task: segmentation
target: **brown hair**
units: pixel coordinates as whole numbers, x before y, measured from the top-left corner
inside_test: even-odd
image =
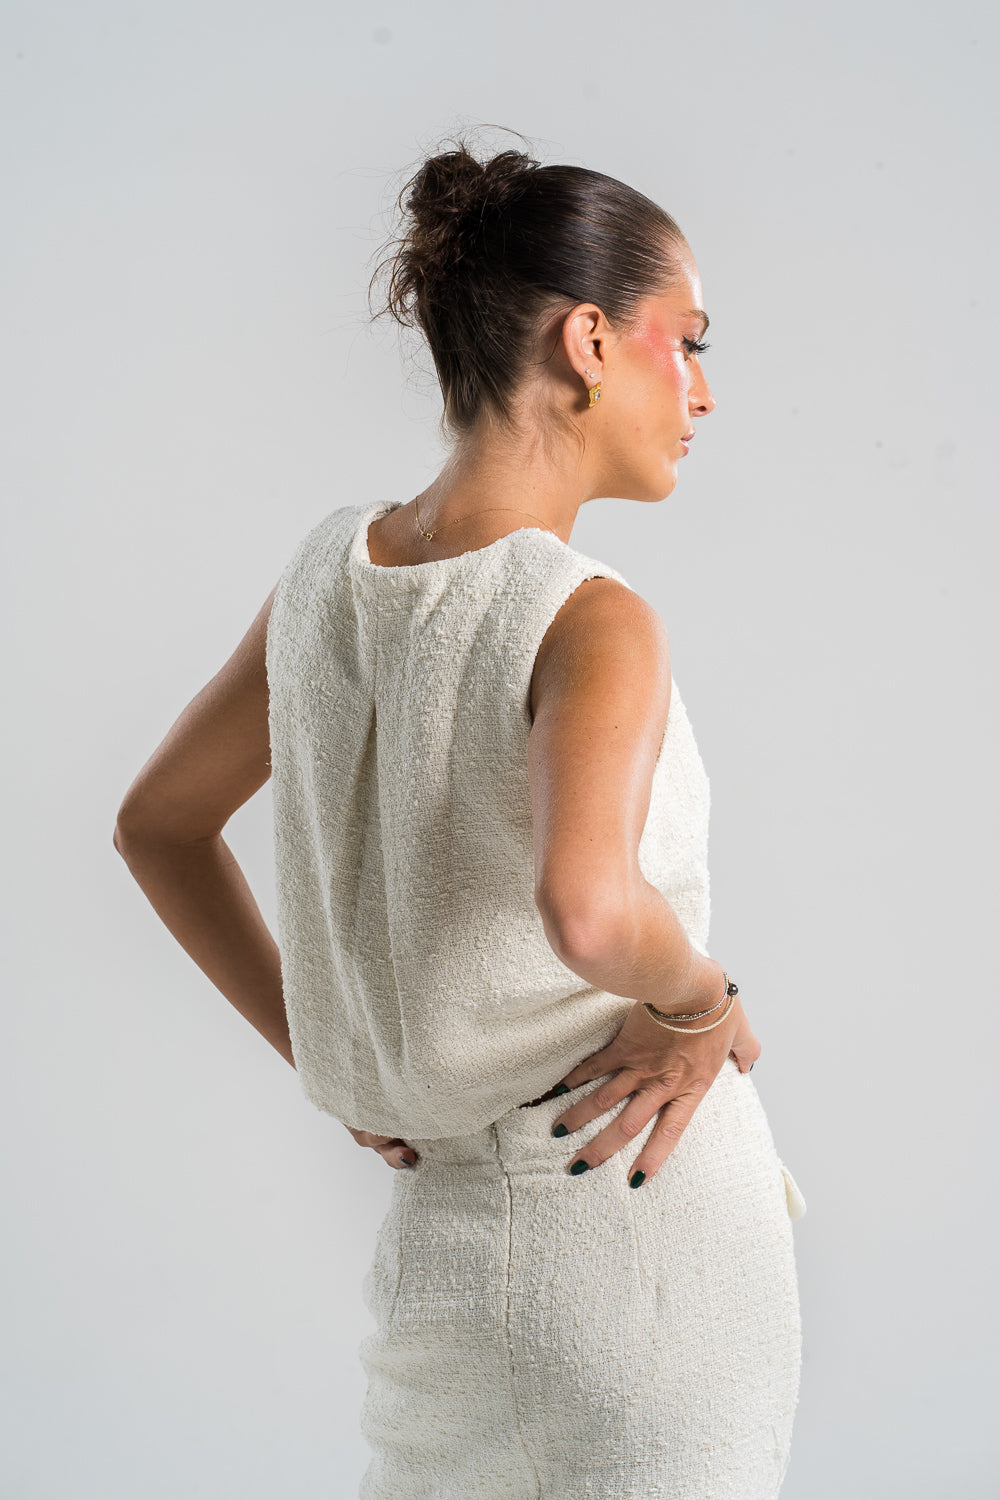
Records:
[[[687,246],[677,223],[658,205],[618,179],[575,165],[542,165],[527,153],[508,149],[481,162],[460,137],[455,150],[429,156],[399,192],[395,208],[404,215],[400,231],[373,275],[368,294],[385,266],[390,272],[386,303],[374,317],[389,313],[404,327],[419,326],[430,348],[444,399],[443,427],[454,435],[469,431],[486,411],[502,426],[513,426],[514,393],[551,318],[584,301],[598,305],[611,325],[629,331],[642,299],[667,290],[676,273],[675,253]]]

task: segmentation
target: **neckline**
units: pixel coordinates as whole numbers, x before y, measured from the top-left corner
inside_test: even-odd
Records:
[[[573,550],[560,537],[540,526],[516,528],[482,547],[467,550],[449,557],[408,564],[374,564],[370,558],[367,535],[370,525],[383,515],[402,507],[406,502],[386,501],[365,507],[355,536],[352,554],[358,567],[371,575],[401,575],[412,578],[427,570],[436,570],[489,552],[515,537],[527,532],[550,537],[566,550]]]

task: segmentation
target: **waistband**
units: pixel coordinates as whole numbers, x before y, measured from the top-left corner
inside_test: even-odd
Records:
[[[558,1138],[551,1136],[554,1123],[575,1104],[591,1094],[616,1074],[608,1073],[589,1080],[558,1096],[550,1094],[511,1109],[488,1127],[461,1136],[428,1139],[406,1136],[422,1157],[413,1174],[418,1174],[422,1165],[463,1166],[501,1165],[505,1168],[560,1170],[625,1108],[632,1096],[628,1095],[612,1107],[569,1134]],[[721,1109],[744,1108],[737,1103],[748,1090],[754,1094],[756,1113],[763,1113],[750,1075],[741,1074],[737,1063],[730,1053],[695,1111],[703,1119]],[[633,1160],[658,1122],[658,1110],[630,1143],[629,1160]]]
[[[615,1075],[609,1073],[590,1080],[560,1095],[548,1094],[513,1108],[492,1124],[461,1136],[425,1140],[412,1136],[405,1137],[421,1156],[415,1172],[425,1165],[474,1166],[501,1162],[506,1167],[542,1167],[554,1170],[566,1163],[619,1113],[629,1101],[630,1095],[568,1136],[553,1137],[552,1129],[557,1119],[576,1103],[588,1096]],[[637,1150],[656,1121],[656,1116],[635,1139]]]

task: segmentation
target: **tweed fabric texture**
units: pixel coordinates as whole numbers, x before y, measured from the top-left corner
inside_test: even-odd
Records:
[[[306,1098],[353,1128],[403,1137],[448,1138],[481,1130],[522,1102],[547,1092],[574,1064],[613,1041],[633,1002],[586,984],[551,951],[535,902],[531,800],[527,766],[531,677],[539,644],[560,607],[585,579],[606,575],[628,586],[620,572],[572,548],[547,530],[525,527],[459,557],[400,567],[375,566],[368,555],[367,527],[395,503],[337,508],[305,535],[280,577],[269,620],[267,648],[279,949],[293,1054]],[[638,857],[642,873],[670,902],[695,948],[706,954],[710,911],[708,861],[709,781],[675,680]]]
[[[556,1117],[600,1085],[596,1079],[542,1104],[514,1109],[484,1129],[452,1139],[413,1140],[422,1157],[414,1169],[393,1173],[391,1198],[364,1286],[365,1302],[377,1325],[359,1349],[368,1380],[360,1424],[373,1454],[360,1486],[361,1500],[758,1500],[776,1497],[787,1468],[800,1381],[801,1330],[792,1220],[805,1210],[797,1187],[778,1156],[755,1084],[728,1057],[670,1156],[639,1189],[629,1188],[627,1175],[655,1120],[625,1149],[579,1177],[566,1172],[568,1160],[624,1108],[624,1102],[563,1140],[550,1136]]]

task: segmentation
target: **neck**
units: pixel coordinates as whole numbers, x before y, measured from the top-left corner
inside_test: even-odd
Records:
[[[461,517],[466,528],[501,534],[534,517],[568,543],[580,507],[590,496],[584,492],[579,473],[570,471],[566,462],[540,452],[540,446],[514,443],[504,434],[472,436],[455,449],[439,474],[419,495],[420,521],[426,531],[453,521],[457,533]]]

